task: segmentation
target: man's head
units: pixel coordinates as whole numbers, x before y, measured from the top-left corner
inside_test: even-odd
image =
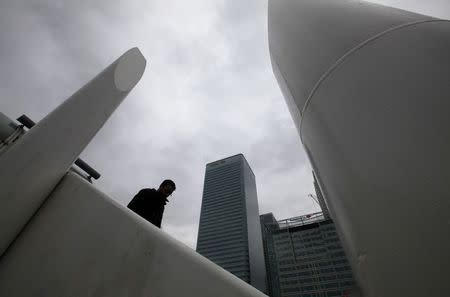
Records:
[[[165,197],[167,197],[171,195],[174,190],[175,192],[176,187],[175,183],[171,180],[164,180],[159,187],[158,192],[162,193]]]

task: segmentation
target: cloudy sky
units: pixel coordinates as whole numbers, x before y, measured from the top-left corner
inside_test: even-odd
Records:
[[[0,2],[0,110],[13,119],[25,113],[37,122],[130,47],[138,46],[148,61],[147,68],[140,82],[82,154],[82,158],[99,171],[103,176],[95,184],[122,204],[126,204],[141,187],[156,187],[164,178],[173,178],[177,184],[177,189],[166,209],[163,225],[164,230],[193,248],[196,242],[205,167],[206,163],[239,153],[244,154],[256,175],[260,213],[272,212],[280,219],[317,211],[318,207],[307,195],[313,192],[311,170],[283,98],[271,70],[267,39],[267,0],[227,1],[223,0],[175,1],[127,0],[120,1],[100,0],[93,1],[5,0]],[[379,0],[375,2],[443,18],[450,18],[450,4],[448,0]]]

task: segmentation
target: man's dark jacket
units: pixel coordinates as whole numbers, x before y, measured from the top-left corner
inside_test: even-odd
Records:
[[[139,191],[130,202],[127,207],[147,220],[156,226],[161,228],[161,223],[165,206],[168,201],[163,195],[154,189],[150,189],[146,188]]]

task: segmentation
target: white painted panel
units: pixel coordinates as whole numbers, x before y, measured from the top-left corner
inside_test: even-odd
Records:
[[[0,296],[18,297],[29,296],[63,297],[82,296],[172,297],[177,296],[208,297],[223,297],[227,296],[244,297],[261,297],[265,295],[208,260],[183,244],[175,240],[134,213],[97,190],[90,184],[75,174],[68,173],[39,211],[0,261]]]
[[[446,296],[450,290],[450,235],[450,137],[450,116],[450,22],[439,21],[419,24],[394,31],[365,46],[350,56],[325,79],[313,97],[304,115],[301,131],[304,145],[308,152],[329,206],[346,243],[358,278],[369,296]]]
[[[123,55],[38,123],[27,133],[22,137],[5,153],[0,156],[0,255],[2,254],[66,172],[85,147],[139,80],[145,68],[146,61],[137,48],[133,48]]]
[[[308,97],[320,77],[336,62],[349,51],[368,39],[378,34],[394,27],[409,23],[432,19],[429,17],[364,1],[346,0],[270,0],[268,18],[269,44],[273,68],[283,76],[291,78],[279,83],[288,86],[288,91],[284,88],[283,93],[292,95],[295,99],[300,113]],[[295,114],[292,106],[290,106],[291,113]],[[297,81],[291,81],[294,74]]]

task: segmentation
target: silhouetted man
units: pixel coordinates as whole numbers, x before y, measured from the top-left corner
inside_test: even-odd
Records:
[[[171,180],[164,180],[159,187],[158,190],[147,188],[142,189],[134,197],[128,205],[127,207],[147,220],[159,228],[161,228],[161,223],[165,206],[168,201],[167,197],[171,195],[176,188],[175,183]]]

